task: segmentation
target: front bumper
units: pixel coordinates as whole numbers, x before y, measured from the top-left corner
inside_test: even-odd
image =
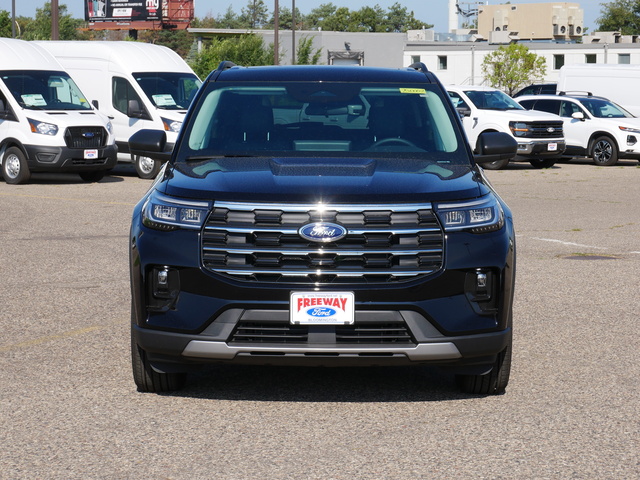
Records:
[[[382,337],[364,344],[355,340],[347,342],[336,340],[339,327],[318,325],[308,326],[307,343],[294,339],[271,343],[255,340],[243,342],[237,332],[240,323],[247,322],[259,323],[260,318],[274,330],[282,329],[289,312],[233,309],[226,311],[202,332],[198,334],[188,334],[147,329],[133,324],[132,335],[136,342],[147,354],[150,362],[160,371],[171,370],[191,364],[216,363],[271,364],[317,366],[357,366],[430,364],[452,367],[457,367],[492,364],[496,355],[507,347],[511,340],[511,327],[498,331],[456,336],[448,336],[441,333],[422,315],[413,311],[360,311],[356,313],[355,328],[366,328],[377,321],[382,325],[385,319],[401,320],[405,324],[412,340],[401,342],[386,342]]]
[[[88,149],[34,145],[25,145],[25,149],[27,154],[27,162],[30,170],[36,172],[72,172],[102,170],[107,170],[116,166],[117,160],[117,148],[115,144],[93,149]]]
[[[522,156],[533,156],[537,157],[542,156],[560,156],[565,151],[566,147],[565,141],[561,139],[559,140],[538,140],[524,141],[518,138],[518,144],[517,155]]]

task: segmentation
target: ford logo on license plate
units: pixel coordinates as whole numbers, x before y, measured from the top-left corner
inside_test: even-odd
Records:
[[[347,230],[343,227],[337,224],[321,222],[317,222],[305,225],[299,229],[300,236],[307,240],[323,243],[337,241],[343,238],[347,235]]]

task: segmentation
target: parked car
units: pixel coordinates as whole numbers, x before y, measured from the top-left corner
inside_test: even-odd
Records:
[[[456,374],[463,392],[501,394],[508,383],[511,355],[515,254],[515,238],[511,212],[489,184],[477,163],[513,156],[517,146],[511,135],[493,132],[478,135],[478,156],[474,157],[464,136],[458,115],[438,79],[421,63],[405,69],[334,66],[239,67],[224,61],[204,82],[188,113],[169,162],[134,210],[129,244],[132,299],[132,364],[135,383],[140,391],[166,391],[182,387],[188,368],[210,362],[323,366],[372,365],[439,365]],[[133,135],[129,143],[134,154],[165,157],[166,131],[144,130]]]
[[[557,90],[557,83],[539,83],[529,85],[523,88],[515,94],[513,96],[514,99],[521,96],[526,95],[551,94],[555,94]]]
[[[527,111],[502,91],[489,87],[464,85],[466,86],[450,86],[446,87],[454,105],[461,115],[464,128],[472,148],[476,148],[480,133],[494,131],[508,133],[514,137],[518,143],[517,156],[511,160],[527,161],[536,168],[547,168],[552,167],[566,148],[562,128],[562,120],[556,115],[551,115],[547,113]],[[498,169],[506,167],[510,160],[506,159],[484,165],[487,169]]]
[[[560,115],[564,122],[565,139],[567,144],[565,154],[576,156],[590,156],[596,165],[605,166],[615,165],[619,158],[640,159],[640,119],[635,117],[623,108],[605,98],[591,95],[536,95],[519,97],[518,101],[524,108]]]

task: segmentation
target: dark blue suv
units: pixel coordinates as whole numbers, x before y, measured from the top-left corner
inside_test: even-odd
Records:
[[[508,382],[511,358],[515,241],[511,212],[491,187],[478,163],[511,157],[517,145],[509,135],[489,132],[480,139],[479,153],[474,159],[446,90],[422,63],[403,69],[323,66],[239,67],[225,61],[207,78],[191,105],[173,152],[166,152],[164,131],[140,131],[129,140],[132,152],[169,161],[135,209],[131,227],[130,256],[132,299],[132,354],[134,378],[139,390],[161,392],[181,388],[190,369],[206,363],[228,363],[337,366],[430,364],[450,369],[464,392],[483,394],[503,393]]]

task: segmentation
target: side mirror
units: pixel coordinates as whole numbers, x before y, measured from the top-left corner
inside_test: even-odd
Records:
[[[571,118],[578,120],[585,121],[585,118],[583,113],[581,112],[574,112],[571,116]]]
[[[0,119],[7,120],[12,119],[13,117],[12,113],[9,109],[8,110],[4,101],[0,99]]]
[[[484,132],[478,136],[477,148],[478,152],[474,156],[474,160],[479,164],[489,163],[500,160],[511,159],[516,155],[518,145],[516,140],[509,134],[502,132]]]
[[[468,108],[462,107],[455,109],[457,110],[460,117],[467,117],[471,115],[471,110]]]
[[[170,160],[171,156],[172,150],[167,150],[166,132],[162,130],[143,129],[133,134],[129,140],[129,149],[132,155],[144,156],[164,162]]]
[[[148,119],[147,114],[141,106],[138,100],[129,100],[127,108],[127,115],[132,118]]]
[[[97,100],[92,100],[91,102],[94,107],[98,110],[99,110],[99,101]]]

